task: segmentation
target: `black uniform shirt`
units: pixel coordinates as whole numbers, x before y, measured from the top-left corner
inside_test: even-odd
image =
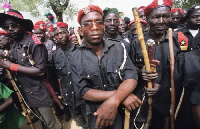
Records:
[[[200,30],[194,38],[187,27],[185,27],[181,30],[179,31],[182,31],[184,35],[188,38],[188,51],[193,50],[199,49],[200,47]]]
[[[23,40],[20,42],[15,42],[12,48],[12,50],[10,54],[10,58],[12,62],[23,66],[31,67],[32,65],[29,60],[30,59],[34,60],[35,65],[40,71],[45,72],[47,60],[47,50],[44,44],[42,44],[36,45],[36,44],[29,33],[25,34]],[[49,92],[45,86],[42,81],[42,77],[25,74],[17,72],[12,72],[14,76],[14,79],[17,85],[22,93],[23,96],[28,105],[32,107],[38,107],[51,106],[53,105],[51,97]]]
[[[154,57],[154,59],[160,61],[160,65],[157,66],[158,79],[157,77],[156,82],[156,83],[161,84],[161,86],[158,92],[156,97],[154,99],[153,103],[153,107],[163,114],[165,115],[169,115],[170,97],[170,92],[169,88],[171,87],[170,80],[170,63],[169,44],[168,35],[166,31],[166,35],[162,41],[158,42],[155,43],[153,47]],[[130,56],[135,66],[142,68],[144,65],[142,50],[138,39],[136,39],[134,43],[133,41],[131,44],[131,49],[135,49],[130,51],[133,53],[129,53]],[[176,57],[177,54],[181,52],[180,47],[177,40],[177,35],[174,35],[173,38],[174,56]],[[149,33],[147,33],[144,37],[146,43],[148,41],[146,40],[152,39],[149,35]],[[139,82],[138,85],[144,83]],[[147,49],[148,51],[148,47],[147,45]],[[138,86],[136,87],[140,87],[142,86]]]
[[[75,99],[74,96],[74,88],[71,76],[71,70],[69,62],[69,53],[75,50],[76,48],[77,47],[73,44],[70,45],[72,45],[70,50],[65,50],[61,47],[58,48],[53,54],[53,63],[55,66],[56,71],[58,78],[61,82],[62,94],[64,96],[65,100],[69,106],[74,106]]]
[[[80,100],[81,100],[83,95],[88,91],[91,89],[96,89],[106,91],[110,91],[117,90],[119,86],[122,82],[120,79],[119,74],[119,70],[121,76],[124,80],[129,79],[133,79],[137,80],[137,73],[129,57],[125,51],[125,45],[124,47],[119,43],[115,41],[109,40],[103,40],[103,43],[104,47],[101,53],[100,58],[100,60],[93,49],[87,47],[85,41],[83,41],[83,44],[73,52],[71,54],[71,63],[73,79],[76,85],[75,86],[76,98]],[[92,113],[94,113],[98,108],[102,102],[97,102],[85,101],[86,105],[86,112],[87,114]],[[121,70],[120,71],[120,66],[121,66],[124,60],[125,59],[126,59],[126,62],[123,69]],[[127,58],[125,58],[124,59],[124,52],[127,56]]]
[[[200,105],[200,98],[199,100],[200,94],[200,83],[199,79],[200,75],[200,64],[199,66],[200,60],[200,49],[198,49],[187,53],[178,55],[176,62],[174,74],[175,85],[177,86],[177,90],[178,95],[180,95],[182,91],[182,88],[185,87],[186,89],[187,90],[191,92],[191,99],[189,95],[188,97],[189,97],[191,101],[189,101],[193,104],[195,104]]]

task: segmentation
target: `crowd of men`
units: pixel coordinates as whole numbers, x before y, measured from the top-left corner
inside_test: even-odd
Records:
[[[170,119],[171,91],[171,81],[170,60],[168,28],[172,28],[173,51],[175,59],[174,73],[175,95],[175,120],[174,125],[175,129],[200,129],[200,81],[198,81],[200,74],[200,5],[193,6],[189,9],[173,8],[173,0],[166,0],[162,1],[154,0],[147,6],[142,6],[137,9],[139,16],[145,42],[154,42],[153,49],[153,58],[160,62],[156,67],[156,71],[146,70],[144,64],[143,51],[138,36],[136,24],[135,20],[131,21],[129,17],[120,18],[118,9],[106,7],[103,11],[99,6],[91,4],[84,8],[79,10],[77,21],[80,25],[77,31],[73,26],[68,29],[68,24],[64,22],[59,22],[53,23],[49,22],[39,21],[34,24],[30,19],[24,19],[22,15],[19,11],[12,9],[5,10],[4,13],[0,13],[0,26],[2,29],[0,32],[0,64],[1,68],[0,85],[0,129],[17,129],[24,123],[25,119],[21,113],[23,111],[17,96],[17,92],[20,92],[24,102],[31,114],[35,116],[35,121],[40,120],[42,125],[42,129],[63,129],[62,124],[59,120],[60,115],[66,114],[66,122],[72,117],[78,125],[85,129],[124,129],[125,109],[130,111],[129,129],[134,129],[143,128],[147,122],[148,112],[148,98],[152,97],[152,116],[149,129],[170,129],[171,124]],[[13,79],[17,86],[18,91],[14,92],[13,83],[8,79],[6,70],[10,71]],[[154,88],[147,88],[147,82],[155,82]]]

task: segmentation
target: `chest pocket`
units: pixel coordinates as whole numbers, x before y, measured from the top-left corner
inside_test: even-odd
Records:
[[[17,63],[24,66],[29,66],[27,67],[31,66],[32,66],[32,65],[29,60],[30,59],[32,59],[30,55],[32,54],[28,53],[29,51],[28,50],[28,46],[24,46],[26,47],[23,47],[19,49],[16,50],[15,55],[16,53],[18,57],[17,58],[18,63],[17,61]]]
[[[56,69],[59,75],[62,76],[66,76],[67,74],[67,67],[64,62],[60,63],[59,64],[57,63],[56,65]]]
[[[79,70],[78,74],[83,78],[88,80],[89,85],[93,87],[90,87],[96,89],[101,89],[100,87],[101,83],[100,80],[102,80],[98,77],[100,77],[99,73],[99,69],[98,65],[92,65],[94,66],[89,66],[84,68],[80,70]]]

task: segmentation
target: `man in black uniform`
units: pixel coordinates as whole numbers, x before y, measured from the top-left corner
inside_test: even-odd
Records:
[[[13,77],[27,104],[37,112],[46,128],[51,129],[61,129],[61,128],[55,118],[52,110],[53,102],[49,93],[42,80],[42,78],[45,72],[47,60],[47,51],[45,45],[41,44],[37,38],[38,37],[31,36],[27,31],[31,32],[33,28],[33,24],[31,20],[24,19],[21,13],[13,9],[9,9],[6,13],[0,13],[0,26],[8,32],[8,33],[15,41],[9,56],[10,60],[0,61],[0,66],[7,69],[11,69]],[[1,53],[1,58],[4,58],[5,53]]]
[[[57,22],[53,25],[55,26],[56,24],[56,26],[53,31],[55,39],[57,40],[57,44],[61,46],[53,53],[53,63],[57,72],[58,80],[60,88],[61,94],[71,113],[74,119],[77,123],[78,125],[83,127],[86,128],[87,126],[86,118],[84,116],[82,111],[86,108],[82,105],[75,108],[74,107],[75,104],[74,87],[71,76],[71,71],[68,59],[69,53],[75,50],[77,46],[69,41],[69,36],[68,27],[67,23],[61,22]],[[66,113],[67,117],[69,114]]]
[[[121,35],[118,34],[119,20],[119,13],[117,9],[115,8],[108,8],[106,7],[103,11],[103,18],[105,26],[105,38],[108,39],[112,39],[117,41],[120,42],[124,43],[128,52],[129,52],[130,48],[130,43],[125,40],[124,39]]]
[[[185,36],[187,37],[188,41],[188,51],[196,49],[199,49],[200,47],[200,30],[199,32],[200,24],[200,4],[199,6],[195,6],[189,9],[186,15],[185,16],[185,20],[187,24],[186,25],[182,30],[180,30],[184,35]]]
[[[144,11],[146,16],[147,16],[147,21],[149,25],[150,29],[149,32],[143,37],[146,43],[149,39],[154,40],[155,43],[153,47],[154,59],[160,61],[160,65],[157,66],[157,72],[156,74],[150,71],[148,71],[144,70],[144,68],[143,57],[141,47],[139,42],[137,38],[134,44],[131,44],[131,48],[136,49],[131,53],[130,53],[132,60],[136,67],[138,67],[138,73],[141,73],[143,81],[150,81],[156,79],[156,81],[155,88],[151,89],[147,88],[147,93],[152,96],[155,95],[153,98],[152,108],[152,116],[151,125],[150,129],[161,129],[167,125],[166,121],[169,116],[170,100],[170,86],[171,88],[170,81],[170,66],[168,36],[167,30],[170,20],[170,10],[173,4],[174,3],[170,0],[164,1],[164,3],[160,3],[156,0],[154,0],[151,4],[146,7]],[[178,43],[177,38],[176,36],[173,36],[174,50],[174,55],[176,56],[180,51],[180,47]],[[141,87],[144,83],[139,81],[139,83],[137,87]],[[141,71],[139,70],[142,69]]]
[[[183,14],[183,10],[180,8],[174,8],[170,11],[171,15],[171,21],[169,26],[171,26],[169,27],[173,29],[173,31],[176,31],[183,28],[183,22],[182,24]]]
[[[199,79],[200,75],[200,69],[199,65],[200,57],[200,49],[192,51],[191,51],[184,54],[179,54],[176,59],[174,75],[174,79],[176,88],[176,96],[183,96],[183,98],[176,101],[180,103],[180,108],[179,108],[175,123],[175,128],[180,129],[199,129],[200,127],[200,117],[199,119],[200,113],[200,98],[199,100],[200,92],[200,83]]]
[[[102,17],[102,9],[94,5],[90,5],[85,8],[81,9],[78,14],[78,21],[81,26],[81,30],[83,34],[84,38],[83,44],[70,54],[71,56],[72,77],[75,83],[75,92],[77,104],[86,103],[86,114],[88,117],[89,124],[88,122],[89,129],[99,128],[107,127],[103,129],[123,129],[124,114],[124,110],[121,108],[125,105],[130,111],[134,109],[139,106],[141,102],[135,95],[131,94],[135,88],[137,81],[137,74],[131,61],[127,54],[124,44],[118,43],[116,41],[108,40],[103,40],[104,32],[104,25]],[[117,20],[113,20],[111,22],[115,21]]]

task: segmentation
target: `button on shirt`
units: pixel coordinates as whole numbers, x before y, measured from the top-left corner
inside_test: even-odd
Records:
[[[104,46],[99,59],[98,57],[93,49],[87,47],[85,41],[83,41],[83,44],[73,52],[70,55],[71,64],[73,80],[75,84],[75,92],[77,100],[81,100],[83,95],[88,91],[91,89],[96,89],[106,91],[110,91],[117,90],[122,81],[119,76],[119,70],[121,76],[124,80],[129,79],[133,79],[137,80],[138,79],[136,70],[135,69],[129,57],[130,56],[127,56],[126,61],[124,68],[120,71],[120,66],[121,66],[124,60],[124,52],[126,51],[122,46],[121,44],[115,41],[109,40],[103,40],[103,44]],[[85,101],[86,105],[86,112],[87,114],[92,113],[94,113],[98,108],[102,102],[97,102]]]
[[[27,33],[26,33],[23,38],[21,42],[15,42],[13,45],[12,50],[10,54],[10,58],[13,63],[16,63],[23,66],[32,67],[30,60],[31,59],[34,61],[35,65],[40,71],[45,72],[47,60],[47,50],[45,46],[46,45],[41,44],[37,45],[36,44],[33,40],[31,35]],[[12,70],[12,73],[13,77],[23,96],[28,105],[32,107],[38,107],[51,106],[53,105],[51,97],[49,93],[49,92],[45,86],[42,81],[42,77],[30,75],[18,72],[13,72]]]
[[[166,31],[166,34],[163,40],[159,42],[156,42],[153,47],[154,59],[160,61],[160,65],[157,66],[158,79],[157,77],[156,82],[157,83],[161,85],[161,86],[155,98],[154,97],[153,106],[154,108],[159,111],[165,115],[168,115],[169,113],[170,99],[170,92],[169,88],[171,87],[170,80],[170,59],[168,34]],[[129,53],[130,56],[135,66],[140,68],[140,69],[144,66],[144,62],[142,52],[142,50],[138,39],[136,39],[134,43],[133,41],[131,44],[131,52],[133,53]],[[173,35],[173,40],[174,54],[175,58],[177,54],[181,52],[179,44],[178,45],[177,35]],[[148,32],[144,37],[146,43],[149,39],[154,39],[151,37],[150,36]],[[138,85],[142,84],[144,83],[139,82]],[[147,49],[148,51],[148,47],[147,45]]]
[[[56,71],[58,78],[61,82],[62,94],[65,99],[66,103],[71,106],[74,106],[75,101],[74,94],[74,88],[71,75],[71,70],[69,62],[69,53],[70,53],[76,49],[76,46],[74,44],[70,44],[72,45],[70,49],[71,50],[66,50],[61,47],[59,47],[55,52],[54,50],[53,57],[53,63],[55,66]]]

